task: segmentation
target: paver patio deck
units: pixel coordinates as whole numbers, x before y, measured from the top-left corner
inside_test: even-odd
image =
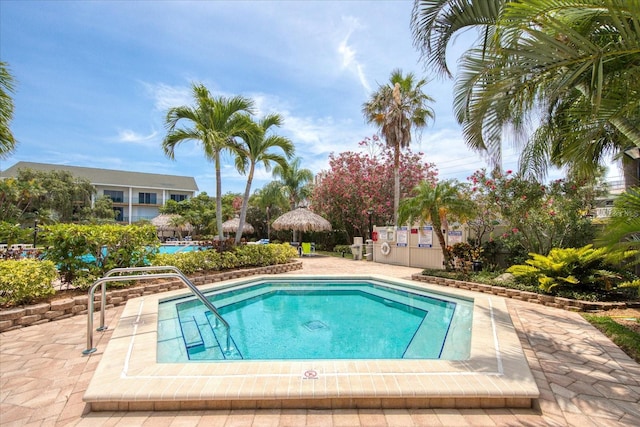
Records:
[[[514,300],[506,300],[509,311],[541,394],[534,409],[484,409],[280,410],[240,410],[149,412],[89,412],[82,398],[112,331],[95,334],[97,352],[88,356],[81,355],[86,343],[86,316],[80,316],[6,332],[0,334],[0,426],[314,426],[575,426],[640,426],[640,366],[578,314]],[[421,269],[328,257],[303,258],[303,269],[292,274],[379,274],[406,279]],[[107,324],[114,324],[124,307],[107,310]]]

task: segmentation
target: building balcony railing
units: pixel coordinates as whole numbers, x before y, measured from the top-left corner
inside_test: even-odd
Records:
[[[128,205],[131,200],[131,204],[139,205],[156,206],[160,206],[163,204],[161,200],[156,200],[156,202],[152,203],[149,202],[141,199],[137,197],[134,197],[130,199],[128,198],[113,198],[111,199],[113,203],[117,205],[121,204],[125,204]]]
[[[612,207],[599,207],[594,209],[596,218],[607,218],[611,216],[612,211]]]
[[[152,220],[155,216],[132,216],[131,218],[131,222],[134,223],[141,220],[148,220],[148,221]],[[123,216],[121,220],[118,222],[129,223],[129,217],[127,216]]]

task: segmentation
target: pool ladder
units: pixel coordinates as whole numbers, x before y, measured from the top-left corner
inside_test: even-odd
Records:
[[[179,278],[211,312],[224,327],[226,332],[226,348],[222,351],[229,352],[233,351],[231,344],[230,327],[228,323],[219,313],[215,307],[197,287],[175,266],[150,266],[146,267],[116,268],[108,271],[104,276],[93,283],[88,293],[87,345],[87,349],[82,352],[85,356],[94,352],[98,349],[93,346],[93,330],[94,294],[97,287],[101,285],[101,294],[100,327],[95,330],[99,331],[103,331],[107,329],[105,325],[106,287],[106,282],[114,282],[134,280],[165,278]],[[117,273],[127,273],[129,272],[141,272],[144,274],[113,275]],[[147,272],[158,271],[166,271],[170,270],[174,272],[154,273],[150,274]]]

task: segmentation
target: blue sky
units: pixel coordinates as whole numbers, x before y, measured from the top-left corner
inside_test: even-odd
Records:
[[[192,141],[177,147],[174,162],[162,154],[161,142],[165,135],[164,118],[169,107],[191,104],[190,91],[191,82],[203,82],[215,96],[245,96],[255,100],[259,116],[275,112],[284,116],[284,125],[276,131],[292,140],[304,167],[317,173],[328,168],[328,154],[358,149],[358,142],[377,131],[363,120],[361,106],[378,87],[388,81],[392,69],[399,68],[430,80],[424,91],[435,99],[436,120],[412,143],[412,150],[425,152],[424,160],[435,163],[442,179],[455,178],[462,180],[485,164],[480,156],[466,149],[452,111],[452,83],[426,73],[412,42],[409,23],[413,1],[34,1],[0,0],[0,60],[8,62],[17,87],[14,95],[15,113],[11,128],[20,145],[12,156],[0,163],[1,170],[19,161],[28,161],[123,170],[193,176],[201,190],[215,196],[214,165],[204,159],[200,145]],[[246,179],[236,171],[228,158],[223,166],[223,192],[243,192]],[[271,174],[260,169],[251,191],[272,180]],[[516,167],[516,155],[509,149],[504,154],[506,168]],[[452,66],[464,45],[459,42],[452,47]]]

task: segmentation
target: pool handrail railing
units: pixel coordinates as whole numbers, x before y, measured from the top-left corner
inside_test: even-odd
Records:
[[[93,283],[88,292],[87,344],[87,348],[82,353],[86,355],[93,353],[98,349],[93,346],[93,329],[94,297],[95,289],[101,284],[101,306],[100,327],[95,330],[99,331],[103,331],[107,329],[105,325],[106,287],[106,282],[113,282],[134,280],[164,278],[176,278],[180,279],[223,325],[226,331],[226,347],[225,352],[231,352],[230,326],[227,321],[221,316],[216,308],[196,286],[175,266],[148,266],[144,267],[117,268],[109,270],[104,276]],[[127,272],[143,272],[144,274],[125,275],[112,276],[117,273],[124,273]],[[146,272],[155,271],[162,271],[170,270],[174,272],[157,273],[149,274]]]

